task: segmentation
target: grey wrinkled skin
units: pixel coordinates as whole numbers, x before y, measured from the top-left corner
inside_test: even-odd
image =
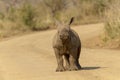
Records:
[[[68,70],[70,71],[82,69],[81,68],[79,61],[80,54],[81,50],[81,44],[80,39],[78,35],[75,31],[70,28],[70,24],[73,22],[73,18],[71,18],[71,20],[68,25],[63,24],[59,24],[58,27],[57,33],[55,35],[53,39],[53,47],[57,61],[58,66],[56,70],[58,72],[60,72]],[[63,61],[64,62],[65,60],[65,67],[64,65]]]

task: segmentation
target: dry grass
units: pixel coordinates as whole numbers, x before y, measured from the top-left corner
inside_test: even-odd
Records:
[[[21,33],[25,32],[25,31],[29,29],[25,26],[19,23],[15,23],[10,21],[0,21],[0,37],[7,37]]]
[[[119,0],[116,0],[112,1],[113,2],[107,4],[108,6],[104,12],[105,12],[104,18],[105,16],[104,25],[105,23],[104,32],[104,33],[100,35],[102,36],[97,36],[93,38],[88,41],[85,42],[88,43],[84,46],[91,48],[89,47],[93,48],[97,48],[95,47],[100,48],[109,48],[116,49],[120,49],[120,2]],[[86,45],[89,44],[91,45]]]
[[[119,9],[120,5],[120,1],[118,0],[116,0],[110,5],[108,10],[106,10],[105,15],[105,30],[106,34],[105,32],[107,38],[112,39],[117,38],[115,37],[120,37],[120,7]]]
[[[57,19],[60,21],[65,23],[68,22],[71,17],[75,17],[75,20],[74,25],[84,24],[93,23],[101,22],[103,19],[100,17],[103,16],[104,11],[107,6],[107,3],[109,3],[109,0],[74,0],[57,0],[59,1],[53,0],[44,0],[39,3],[38,1],[36,5],[34,0],[34,2],[32,5],[31,3],[21,0],[21,1],[20,6],[18,3],[14,3],[14,0],[13,1],[14,4],[11,4],[12,5],[6,8],[3,8],[3,12],[0,12],[0,28],[1,28],[0,32],[0,36],[8,36],[17,34],[22,33],[28,31],[34,31],[45,30],[50,28],[54,26],[55,24],[55,19]],[[8,4],[9,4],[9,2],[7,3],[3,2],[1,3]],[[12,3],[12,1],[10,2]]]
[[[119,47],[120,47],[120,1],[118,0],[114,0],[110,6],[109,4],[109,10],[108,8],[105,12],[105,34],[103,35],[105,35],[103,39],[103,40],[106,44],[107,45],[111,46],[114,45],[115,46],[116,44],[116,48]]]
[[[84,41],[83,43],[83,47],[90,48],[98,48],[111,49],[120,49],[120,39],[119,38],[111,39],[113,40],[104,41],[103,38],[104,40],[103,36],[104,34],[101,36],[96,36]]]

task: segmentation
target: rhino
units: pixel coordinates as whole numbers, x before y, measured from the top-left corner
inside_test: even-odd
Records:
[[[74,19],[74,17],[73,17],[69,20],[71,21],[67,24],[64,24],[59,22],[59,24],[57,21],[57,32],[53,38],[53,42],[52,46],[54,50],[55,55],[57,60],[57,66],[58,64],[56,71],[56,72],[69,71],[73,71],[81,69],[81,66],[79,62],[80,55],[81,49],[81,42],[79,36],[75,31],[71,29],[70,25],[71,25]]]

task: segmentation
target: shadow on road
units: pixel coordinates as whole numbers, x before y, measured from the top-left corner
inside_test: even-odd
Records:
[[[81,71],[82,70],[94,70],[102,68],[100,67],[82,67]]]

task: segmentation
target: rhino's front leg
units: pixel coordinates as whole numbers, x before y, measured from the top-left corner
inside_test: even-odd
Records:
[[[55,54],[57,61],[58,66],[56,70],[56,72],[60,72],[65,71],[65,68],[63,66],[63,59],[62,55],[61,55],[59,50],[56,48],[54,48]]]

